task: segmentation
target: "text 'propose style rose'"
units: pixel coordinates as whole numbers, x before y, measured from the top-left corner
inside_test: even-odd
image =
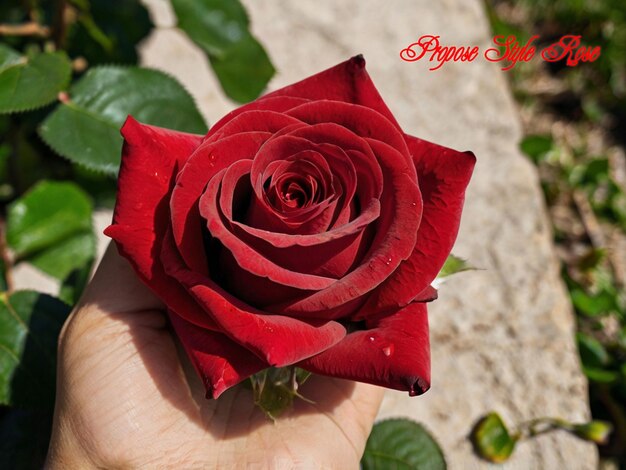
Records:
[[[428,389],[430,381],[430,359],[426,303],[437,296],[430,284],[443,265],[457,235],[466,188],[476,160],[470,152],[462,153],[404,134],[366,72],[364,59],[360,56],[267,95],[228,114],[203,137],[140,124],[130,116],[121,131],[125,139],[114,222],[106,231],[146,284],[165,302],[175,331],[212,397],[267,367],[294,365],[315,373],[376,384],[419,395]]]

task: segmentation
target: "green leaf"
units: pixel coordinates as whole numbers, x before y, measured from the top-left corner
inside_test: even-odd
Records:
[[[581,288],[573,288],[570,292],[571,299],[576,309],[580,312],[588,316],[593,317],[608,314],[616,309],[617,305],[615,295],[605,291],[604,290],[595,295],[589,295]]]
[[[576,336],[583,372],[591,381],[601,383],[610,383],[616,381],[619,375],[617,371],[609,370],[611,362],[611,357],[603,345],[596,339],[581,332],[577,332]]]
[[[595,420],[590,422],[581,424],[574,425],[571,430],[572,433],[581,438],[602,445],[606,445],[613,430],[613,426],[610,422]]]
[[[64,52],[39,53],[26,57],[22,57],[15,51],[4,45],[0,45],[0,113],[10,113],[31,110],[48,104],[56,99],[59,92],[65,90],[69,83],[71,75],[71,64]]]
[[[235,101],[243,103],[256,99],[263,91],[274,74],[275,70],[265,50],[251,35],[247,35],[244,39],[231,48],[223,58],[210,57],[211,64],[226,94]]]
[[[41,125],[40,134],[44,141],[58,153],[72,161],[88,168],[116,175],[119,167],[122,141],[119,130],[128,115],[133,115],[139,122],[194,133],[206,133],[207,127],[191,96],[175,79],[159,71],[133,67],[98,67],[90,70],[70,91],[70,100],[60,105]]]
[[[205,51],[218,78],[226,94],[235,101],[242,102],[252,101],[260,95],[273,75],[275,70],[265,50],[249,32],[246,12],[238,0],[171,0],[178,20],[178,26],[200,47]]]
[[[190,38],[212,57],[224,57],[230,48],[244,38],[248,33],[248,18],[244,9],[238,0],[172,0],[172,5],[178,21],[178,27],[184,31]]]
[[[538,162],[547,153],[553,148],[553,140],[551,136],[547,135],[527,135],[520,143],[520,148],[524,154],[530,157],[533,161]]]
[[[515,447],[518,438],[515,436],[511,436],[505,424],[497,413],[492,412],[481,419],[474,427],[470,436],[475,450],[479,456],[486,460],[496,463],[501,463],[506,461],[511,455]]]
[[[87,232],[81,232],[55,245],[48,249],[29,258],[30,263],[42,271],[58,279],[64,279],[72,272],[88,264],[94,258],[96,251],[96,239],[94,234],[91,230]]]
[[[416,469],[433,470],[446,469],[446,463],[442,452],[438,444],[422,425],[407,419],[390,419],[378,423],[374,426],[367,442],[364,454],[361,461],[363,470],[388,469]]]
[[[591,367],[603,367],[608,365],[611,359],[608,353],[602,344],[597,339],[578,331],[576,338],[582,362],[584,366]]]
[[[9,296],[0,295],[0,403],[4,404],[33,409],[50,409],[54,403],[57,339],[62,326],[70,311],[70,307],[57,299],[34,291],[19,291]]]
[[[91,229],[91,217],[92,207],[91,202],[81,189],[71,182],[62,182],[42,181],[9,207],[7,221],[7,242],[19,258],[32,254],[66,240],[74,235]]]
[[[59,279],[64,279],[73,271],[80,268],[94,258],[96,249],[95,237],[92,228],[92,204],[88,196],[74,183],[42,181],[21,198],[14,202],[9,208],[7,222],[7,242],[15,253],[19,261],[27,261],[44,272]]]
[[[450,254],[446,260],[442,268],[437,277],[440,278],[446,277],[460,272],[471,270],[475,270],[478,269],[474,267],[465,260],[452,254]]]

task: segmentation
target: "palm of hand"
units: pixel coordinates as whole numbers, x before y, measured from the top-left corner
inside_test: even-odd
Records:
[[[330,378],[314,377],[305,384],[301,392],[315,404],[298,400],[293,409],[281,417],[275,424],[253,405],[250,391],[240,386],[228,391],[218,400],[205,400],[203,386],[192,371],[184,370],[180,358],[185,355],[178,351],[156,300],[139,282],[124,261],[110,249],[82,303],[63,331],[59,359],[58,396],[49,462],[52,467],[69,459],[68,454],[87,459],[95,466],[138,468],[356,468],[380,402],[382,391],[376,387]],[[113,291],[116,298],[108,298]]]

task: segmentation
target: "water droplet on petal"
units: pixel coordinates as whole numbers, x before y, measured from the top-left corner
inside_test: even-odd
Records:
[[[414,208],[417,204],[414,202],[410,204],[413,206]]]
[[[368,338],[370,342],[371,342],[375,341],[375,337],[373,336],[371,336]]]
[[[382,350],[383,354],[388,357],[392,355],[394,351],[394,348],[392,344],[389,345],[382,348]]]
[[[390,265],[392,261],[392,258],[388,258],[385,264],[388,265]]]

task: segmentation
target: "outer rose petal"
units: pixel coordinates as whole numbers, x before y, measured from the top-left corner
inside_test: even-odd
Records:
[[[172,285],[159,260],[162,240],[169,224],[169,214],[168,201],[174,179],[178,170],[201,142],[202,136],[193,135],[141,124],[129,116],[121,131],[125,139],[119,178],[119,187],[127,189],[119,191],[112,224],[105,231],[116,243],[121,254],[128,259],[140,277],[168,306],[182,312],[184,318],[196,324],[209,328],[216,328],[209,316],[196,315],[186,307],[190,297],[180,288]]]
[[[351,333],[335,346],[298,364],[298,366],[315,373],[369,383],[399,390],[408,391],[410,395],[418,395],[425,392],[430,387],[430,357],[427,310],[424,303],[413,303],[394,314],[367,324],[368,329]]]
[[[331,100],[357,104],[373,109],[384,116],[399,129],[401,128],[380,95],[365,68],[365,60],[362,55],[358,55],[346,61],[301,81],[275,91],[235,110],[224,117],[213,126],[207,137],[209,138],[233,118],[246,111],[258,109],[267,109],[280,112],[284,112],[306,101]]]
[[[411,256],[401,264],[394,274],[385,281],[373,294],[355,318],[357,319],[406,305],[423,292],[427,298],[430,297],[425,290],[438,274],[455,242],[459,227],[466,189],[471,177],[476,160],[472,152],[460,152],[410,136],[406,137],[417,171],[419,184],[423,199],[423,214],[417,237],[415,248]]]
[[[280,96],[299,97],[313,101],[320,100],[332,100],[358,104],[376,110],[390,121],[400,130],[400,126],[383,100],[365,68],[366,62],[362,55],[358,55],[344,62],[301,81],[268,94],[265,98]]]
[[[217,398],[226,390],[252,375],[270,366],[249,351],[235,343],[226,336],[220,333],[205,330],[185,321],[177,315],[170,312],[170,318],[173,326],[196,370],[203,382],[207,391],[207,397]]]

